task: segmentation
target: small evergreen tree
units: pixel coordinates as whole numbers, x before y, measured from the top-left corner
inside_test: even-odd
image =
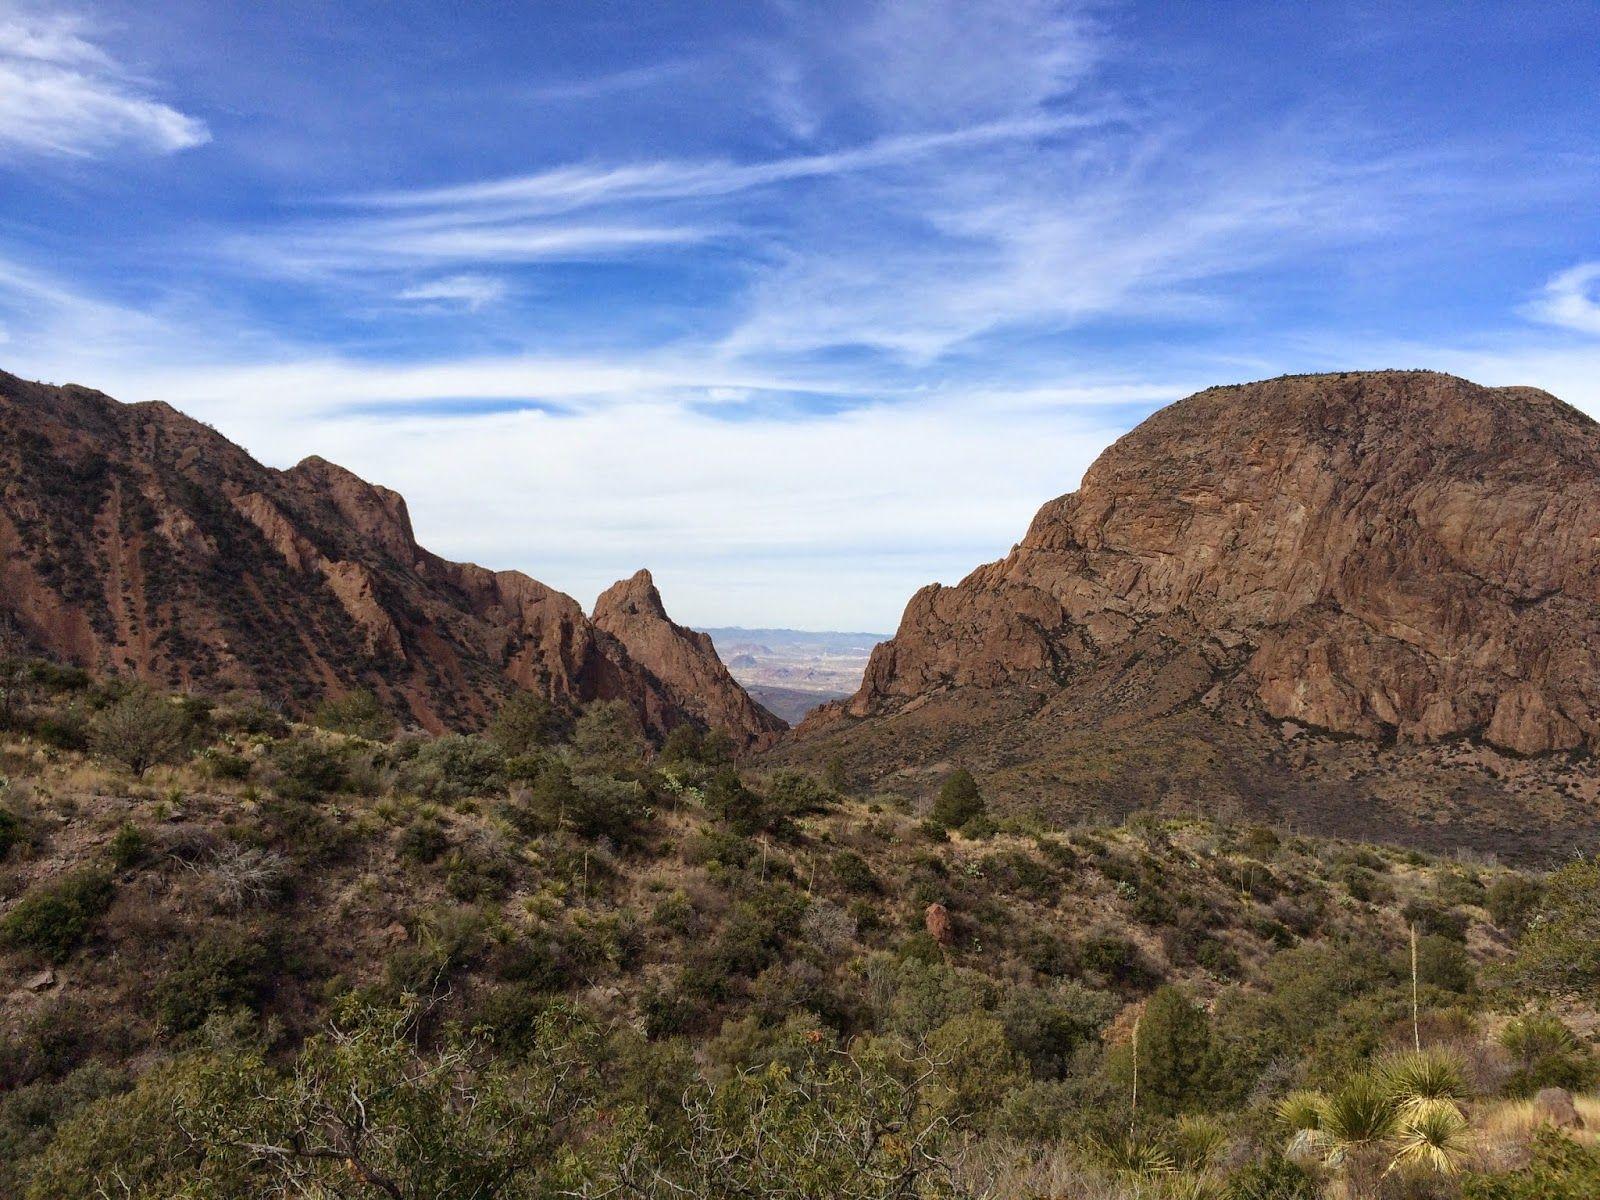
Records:
[[[971,773],[964,768],[958,768],[944,783],[930,813],[930,819],[944,828],[959,828],[975,818],[985,816],[987,811],[986,804]]]
[[[1149,998],[1139,1024],[1138,1049],[1139,1107],[1166,1117],[1199,1110],[1217,1096],[1220,1063],[1208,1017],[1181,989],[1169,985],[1157,989]]]
[[[519,691],[508,698],[501,706],[488,730],[490,740],[508,757],[517,757],[531,754],[557,740],[560,733],[560,720],[550,701],[531,692]]]

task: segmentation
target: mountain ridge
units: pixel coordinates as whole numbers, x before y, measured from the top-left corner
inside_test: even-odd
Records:
[[[8,469],[0,506],[0,605],[30,645],[72,662],[169,686],[256,692],[302,711],[321,699],[363,687],[427,730],[477,727],[506,693],[523,688],[564,704],[623,699],[653,736],[703,719],[682,702],[691,689],[658,677],[627,654],[625,627],[597,628],[576,600],[522,573],[447,561],[417,544],[404,497],[313,454],[284,471],[263,466],[219,433],[159,401],[129,406],[77,384],[54,388],[0,373],[0,462]],[[716,711],[728,716],[751,704],[736,682],[700,663],[695,685],[729,689]],[[752,726],[727,730],[743,746],[770,732],[749,708]]]

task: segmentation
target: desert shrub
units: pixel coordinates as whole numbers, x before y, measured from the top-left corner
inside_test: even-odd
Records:
[[[1548,877],[1547,889],[1519,942],[1508,973],[1511,981],[1547,996],[1592,994],[1600,984],[1600,861],[1585,858],[1568,864]]]
[[[1127,939],[1108,932],[1100,932],[1088,936],[1077,943],[1073,950],[1073,964],[1075,970],[1104,985],[1128,989],[1138,989],[1149,985],[1153,980],[1153,973],[1136,946]]]
[[[836,794],[813,776],[802,772],[782,771],[768,776],[762,783],[770,824],[825,812],[834,807],[838,799]]]
[[[20,818],[8,808],[0,806],[0,861],[4,860],[14,848],[24,843],[26,839],[24,827]]]
[[[309,740],[295,739],[276,743],[269,756],[271,785],[278,795],[287,800],[309,802],[343,790],[351,780],[345,754],[341,749]]]
[[[239,1008],[255,1009],[266,983],[271,957],[267,948],[252,930],[220,929],[206,932],[197,941],[181,948],[153,990],[153,999],[163,1027],[170,1032],[183,1033],[199,1029],[211,1015]]]
[[[570,743],[575,762],[586,772],[624,772],[636,767],[647,748],[635,712],[623,701],[597,701],[586,707],[574,725],[570,737]]]
[[[403,766],[402,777],[406,786],[420,795],[437,800],[453,800],[471,796],[483,796],[499,790],[504,786],[505,757],[499,748],[488,740],[470,735],[444,735],[417,744]]]
[[[74,1070],[59,1082],[42,1081],[17,1088],[0,1098],[0,1196],[21,1196],[24,1190],[27,1161],[47,1147],[58,1126],[75,1112],[92,1101],[120,1092],[126,1085],[123,1074],[97,1063],[88,1063]]]
[[[450,840],[438,818],[431,815],[419,815],[402,830],[396,841],[396,847],[399,854],[410,861],[426,864],[436,862],[450,846]]]
[[[560,739],[564,724],[562,716],[548,700],[531,692],[519,691],[508,698],[501,706],[488,728],[488,738],[506,758],[527,756],[556,743]]]
[[[89,741],[95,753],[123,764],[137,776],[143,776],[151,767],[175,757],[189,739],[191,724],[184,710],[161,696],[137,688],[96,714],[90,722]]]
[[[603,775],[580,774],[572,778],[573,793],[567,813],[568,825],[582,837],[592,839],[607,838],[614,842],[627,843],[636,837],[650,813],[649,794],[643,784],[635,780],[618,779]]]
[[[394,734],[397,724],[394,717],[371,691],[359,688],[342,696],[328,698],[320,703],[313,714],[313,723],[324,729],[374,741],[384,740]]]
[[[289,859],[269,847],[229,844],[217,848],[210,853],[206,862],[206,873],[215,904],[221,909],[239,912],[250,906],[269,903],[280,894],[290,875]]]
[[[1232,1171],[1227,1180],[1227,1200],[1315,1200],[1322,1193],[1318,1178],[1305,1166],[1275,1153],[1266,1157],[1250,1161]]]
[[[1008,1043],[1003,1024],[990,1014],[970,1012],[955,1015],[933,1030],[927,1037],[927,1054],[937,1066],[932,1101],[936,1111],[973,1120],[995,1111],[1007,1090],[1024,1081],[1022,1061]]]
[[[242,781],[248,778],[251,772],[252,764],[250,759],[244,755],[214,748],[208,748],[200,753],[197,760],[211,778],[221,781]]]
[[[1407,902],[1402,911],[1404,918],[1422,934],[1446,938],[1456,941],[1464,941],[1469,921],[1467,916],[1458,910],[1420,899]]]
[[[1435,886],[1435,895],[1439,903],[1447,907],[1464,905],[1473,906],[1483,906],[1486,902],[1486,887],[1476,875],[1455,871],[1442,875]]]
[[[763,797],[745,784],[733,767],[723,767],[716,772],[702,789],[703,801],[708,814],[734,834],[747,837],[765,831],[773,824],[776,815],[768,808]]]
[[[107,847],[107,853],[114,867],[119,870],[126,870],[142,862],[148,853],[148,839],[142,830],[130,823],[124,823],[113,836]]]
[[[866,860],[854,851],[844,850],[834,855],[829,864],[834,877],[842,888],[852,893],[867,894],[878,891],[878,880]]]
[[[86,868],[54,882],[37,886],[24,895],[0,922],[0,945],[30,951],[52,962],[64,962],[86,935],[96,919],[110,906],[114,891],[112,879],[102,871]]]
[[[1343,885],[1352,898],[1369,903],[1387,904],[1395,899],[1394,888],[1370,869],[1353,863],[1344,863],[1339,866],[1335,874],[1336,881]]]
[[[1419,937],[1417,947],[1417,964],[1419,981],[1424,985],[1455,993],[1464,993],[1473,989],[1476,975],[1472,962],[1465,949],[1458,941],[1434,934]]]
[[[1468,1173],[1460,1181],[1460,1200],[1590,1200],[1600,1194],[1600,1151],[1591,1146],[1582,1146],[1552,1129],[1543,1129],[1535,1136],[1531,1163],[1516,1172],[1488,1174]]]
[[[957,768],[944,783],[929,813],[929,819],[937,825],[947,829],[963,827],[975,819],[986,815],[986,805],[973,776],[964,768]]]
[[[1590,1051],[1557,1016],[1545,1013],[1531,1013],[1513,1019],[1501,1032],[1499,1042],[1511,1061],[1513,1072],[1506,1082],[1505,1091],[1512,1096],[1528,1096],[1545,1087],[1561,1087],[1576,1091],[1592,1086],[1596,1077],[1596,1063]]]
[[[213,719],[218,729],[223,731],[275,738],[281,738],[288,734],[290,726],[280,712],[263,702],[254,701],[220,710],[214,714]]]
[[[1538,880],[1519,874],[1508,874],[1498,878],[1487,888],[1484,903],[1495,926],[1514,936],[1519,936],[1525,931],[1528,921],[1537,910],[1544,894],[1544,887]]]
[[[1112,996],[1069,982],[1050,989],[1023,988],[1013,991],[995,1011],[1010,1045],[1021,1055],[1036,1079],[1060,1079],[1066,1075],[1078,1050],[1093,1043],[1119,1006]]]

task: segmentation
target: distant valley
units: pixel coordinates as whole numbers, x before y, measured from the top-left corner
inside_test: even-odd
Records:
[[[705,629],[730,672],[757,702],[792,725],[799,722],[810,710],[825,702],[851,695],[860,687],[871,649],[891,635],[883,633],[796,630],[792,629],[726,627]]]

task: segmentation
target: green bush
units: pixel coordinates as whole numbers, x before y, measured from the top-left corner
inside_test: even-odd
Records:
[[[957,768],[944,783],[929,814],[929,820],[946,829],[963,827],[975,819],[986,815],[986,804],[971,773],[964,768]]]
[[[1166,1116],[1201,1111],[1218,1102],[1231,1081],[1225,1077],[1208,1016],[1178,987],[1163,986],[1150,995],[1138,1025],[1137,1056],[1141,1108]],[[1134,1050],[1133,1044],[1120,1048],[1119,1073],[1131,1074]]]
[[[1545,996],[1592,995],[1600,985],[1600,861],[1580,858],[1550,875],[1545,893],[1521,937],[1509,973],[1510,980]]]
[[[444,735],[418,743],[403,765],[402,776],[405,786],[425,797],[437,800],[455,800],[470,796],[484,796],[501,790],[505,785],[505,756],[495,744],[485,739],[469,735]]]
[[[561,736],[563,724],[561,716],[546,698],[522,690],[514,694],[503,703],[487,730],[489,739],[507,759],[527,756],[554,744]]]
[[[55,882],[31,889],[0,921],[0,943],[10,948],[28,950],[56,964],[65,961],[87,934],[94,922],[110,905],[114,892],[112,880],[105,872],[86,868]]]
[[[862,894],[869,894],[878,891],[878,880],[865,859],[853,851],[845,850],[834,855],[830,863],[830,869],[841,887],[850,892]]]
[[[307,802],[344,790],[350,781],[350,774],[345,754],[341,749],[308,740],[295,739],[277,743],[270,753],[271,783],[274,790],[280,797],[289,800]]]
[[[25,831],[21,819],[6,807],[0,807],[0,861],[4,860],[15,847],[25,842]]]
[[[424,815],[414,819],[401,832],[397,840],[397,850],[402,857],[412,861],[425,864],[432,863],[439,859],[450,846],[450,841],[437,817]]]
[[[117,870],[127,870],[143,861],[148,852],[148,840],[142,830],[130,823],[125,823],[119,828],[107,847],[107,853]]]
[[[156,694],[138,688],[94,716],[90,724],[90,743],[97,754],[120,762],[137,776],[143,776],[151,767],[175,757],[189,739],[193,727],[185,709]]]
[[[154,987],[153,998],[162,1026],[173,1034],[197,1030],[214,1014],[241,1008],[254,1010],[266,985],[271,960],[267,949],[252,932],[240,930],[212,930],[178,952],[173,963]]]
[[[325,729],[374,741],[387,739],[395,732],[397,721],[370,690],[361,689],[324,700],[313,713],[313,723]]]
[[[1544,886],[1540,881],[1520,874],[1509,874],[1496,879],[1487,889],[1484,904],[1496,926],[1514,936],[1520,936],[1524,931],[1530,918],[1537,909],[1544,895]]]

